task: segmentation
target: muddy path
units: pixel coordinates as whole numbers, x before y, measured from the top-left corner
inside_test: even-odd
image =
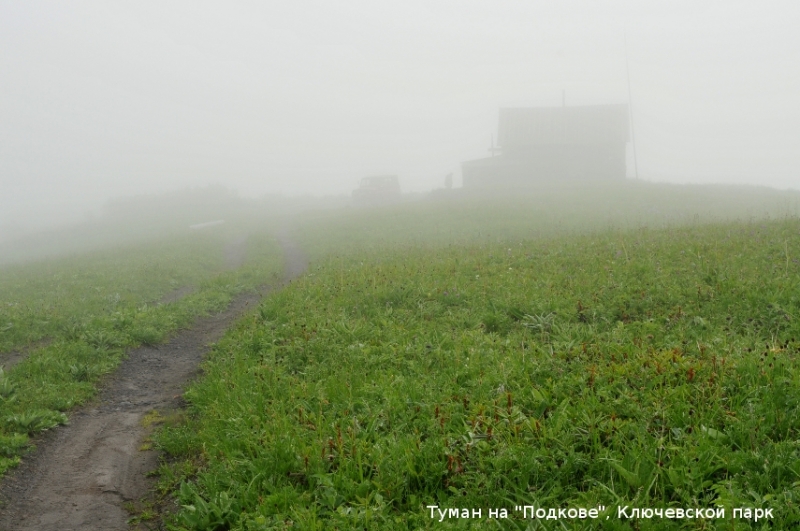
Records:
[[[307,261],[299,247],[291,241],[285,231],[278,235],[285,257],[285,272],[283,283],[239,296],[223,313],[201,319],[190,329],[179,332],[168,342],[157,347],[144,347],[132,350],[92,403],[71,414],[69,425],[50,432],[37,441],[37,448],[0,486],[0,531],[127,530],[130,515],[124,506],[145,496],[152,483],[145,475],[157,467],[158,452],[141,449],[149,430],[143,424],[143,417],[153,411],[166,412],[180,409],[183,405],[181,395],[186,384],[198,374],[198,367],[212,342],[217,341],[239,316],[256,305],[263,296],[287,283],[305,270]]]
[[[246,258],[247,244],[247,236],[239,236],[232,241],[226,244],[223,251],[224,259],[224,266],[226,270],[234,270],[239,268],[244,262]]]

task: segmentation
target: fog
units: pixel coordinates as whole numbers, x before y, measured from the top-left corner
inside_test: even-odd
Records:
[[[486,157],[503,107],[575,105],[632,102],[640,179],[665,182],[758,184],[781,188],[800,188],[800,5],[795,2],[669,1],[465,2],[461,1],[345,2],[22,2],[0,0],[0,235],[83,219],[98,213],[114,198],[217,184],[251,198],[267,194],[349,194],[365,174],[398,173],[403,191],[421,192],[442,186],[445,174],[453,172],[459,186],[461,161]],[[626,54],[630,77],[630,96],[626,79]],[[629,152],[628,175],[634,171]]]

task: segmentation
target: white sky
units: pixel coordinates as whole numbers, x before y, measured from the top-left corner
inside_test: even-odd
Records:
[[[626,102],[624,33],[627,38],[640,177],[659,181],[752,183],[800,189],[800,2],[792,1],[475,1],[276,1],[256,2],[146,1],[116,2],[0,0],[0,225],[91,209],[110,197],[218,183],[252,196],[268,192],[328,194],[350,192],[362,176],[377,172],[398,173],[405,191],[420,191],[442,186],[445,174],[459,171],[461,161],[486,156],[500,106],[560,105],[564,88],[568,105]]]

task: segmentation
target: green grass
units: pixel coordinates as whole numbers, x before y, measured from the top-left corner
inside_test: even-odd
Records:
[[[199,316],[225,308],[236,294],[275,280],[281,268],[282,256],[276,242],[266,235],[255,235],[248,241],[248,261],[237,271],[224,271],[223,250],[230,235],[222,231],[209,231],[149,243],[126,246],[72,257],[4,267],[0,279],[0,353],[23,352],[25,358],[12,368],[0,373],[0,474],[16,464],[26,448],[29,436],[67,421],[65,412],[94,395],[99,378],[116,367],[127,349],[140,345],[157,345],[175,331],[190,324]],[[185,297],[163,304],[162,299],[185,285],[193,288]]]
[[[508,240],[526,240],[610,229],[671,228],[730,220],[756,220],[800,215],[800,193],[751,187],[653,184],[645,182],[625,181],[617,183],[570,182],[536,186],[506,194],[467,193],[439,194],[430,199],[378,209],[355,208],[309,212],[297,220],[295,233],[312,259],[323,259],[332,255],[363,251],[390,252],[404,246],[470,245]]]
[[[506,507],[513,516],[500,527],[526,529],[514,506],[609,508],[610,520],[564,522],[571,529],[751,528],[730,518],[732,507],[773,508],[780,529],[800,525],[800,370],[800,223],[794,218],[622,230],[595,229],[590,235],[559,225],[540,236],[522,218],[504,217],[501,223],[516,223],[514,231],[488,225],[489,238],[476,238],[472,232],[480,223],[451,228],[473,244],[445,245],[435,236],[388,251],[410,229],[399,227],[388,247],[363,234],[396,216],[416,220],[399,209],[365,230],[363,212],[314,234],[310,221],[304,236],[319,258],[311,272],[262,304],[257,314],[240,323],[216,347],[204,367],[206,376],[187,392],[191,421],[159,433],[157,443],[174,459],[161,470],[162,493],[173,489],[182,507],[169,524],[176,529],[442,529],[468,527],[469,521],[431,519],[426,506],[488,509]],[[727,521],[702,520],[629,522],[616,519],[616,506],[647,507],[727,507]],[[330,256],[331,235],[349,225],[363,237],[362,250]]]
[[[0,339],[0,352],[6,352],[25,347],[35,342],[66,335],[80,335],[84,326],[93,318],[147,305],[156,306],[161,298],[172,291],[185,286],[198,285],[223,270],[222,240],[217,235],[191,234],[184,240],[176,239],[118,249],[106,250],[78,256],[4,267],[0,279],[0,321],[2,328]]]

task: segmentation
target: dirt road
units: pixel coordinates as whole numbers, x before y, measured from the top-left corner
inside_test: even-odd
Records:
[[[69,425],[49,433],[38,442],[38,449],[0,486],[0,531],[127,530],[130,516],[124,507],[127,502],[137,500],[145,494],[150,484],[144,474],[156,468],[158,456],[154,450],[140,450],[147,431],[142,422],[145,415],[154,410],[162,412],[181,408],[183,387],[198,373],[198,366],[208,349],[242,313],[256,305],[262,296],[281,286],[271,286],[258,293],[250,293],[240,296],[221,314],[199,320],[193,328],[180,332],[167,343],[153,348],[138,348],[131,352],[91,405],[72,414]],[[285,255],[285,283],[301,274],[307,265],[302,251],[282,232],[279,239]],[[244,245],[237,242],[237,250]]]

